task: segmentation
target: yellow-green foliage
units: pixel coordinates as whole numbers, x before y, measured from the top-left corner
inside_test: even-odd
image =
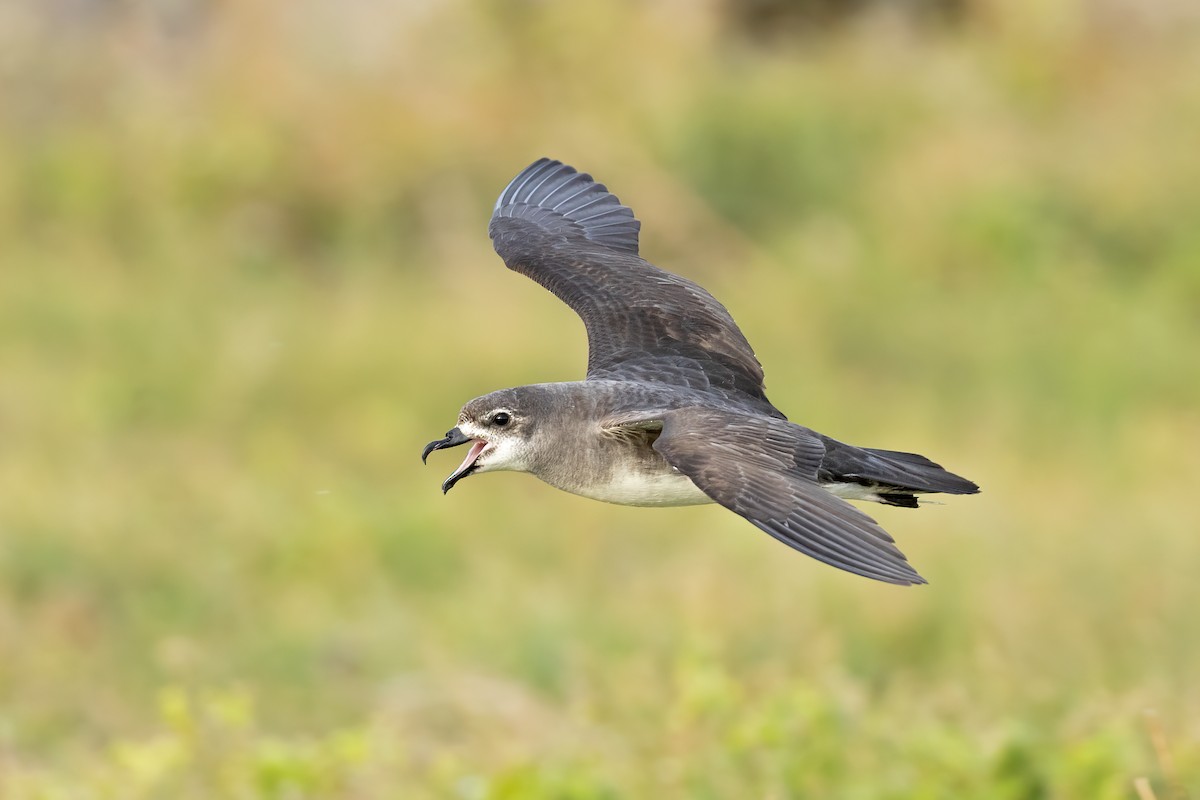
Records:
[[[1172,798],[1200,792],[1200,125],[1200,41],[1182,3],[1114,17],[1121,4],[982,3],[959,29],[920,29],[881,11],[828,33],[749,40],[702,2],[260,3],[32,4],[0,13],[0,798],[97,798]],[[853,443],[921,451],[983,484],[984,494],[918,510],[872,508],[932,585],[906,591],[853,578],[796,555],[720,509],[625,510],[559,494],[523,475],[468,479],[444,499],[437,489],[454,456],[419,463],[420,446],[450,427],[463,400],[501,386],[580,377],[586,348],[580,324],[559,302],[499,264],[484,233],[493,198],[511,175],[540,155],[560,157],[606,180],[644,221],[643,253],[703,283],[731,308],[766,366],[770,397],[796,420]]]

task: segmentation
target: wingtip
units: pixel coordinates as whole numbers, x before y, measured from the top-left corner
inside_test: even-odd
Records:
[[[498,196],[493,208],[494,212],[499,210],[506,205],[512,202],[514,197],[520,190],[523,184],[536,173],[543,171],[547,167],[556,168],[561,167],[574,173],[575,169],[556,159],[542,156],[531,163],[517,174],[505,187]]]
[[[899,574],[879,574],[864,572],[852,572],[859,575],[883,582],[903,587],[928,585],[929,581],[906,564],[907,569],[905,569]]]
[[[493,210],[493,238],[495,238],[496,223],[505,218],[519,218],[555,233],[575,232],[588,240],[612,249],[638,253],[640,225],[633,212],[602,184],[596,181],[591,175],[555,159],[540,157],[515,176],[499,195]]]

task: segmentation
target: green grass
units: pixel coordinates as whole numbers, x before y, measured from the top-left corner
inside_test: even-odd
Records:
[[[220,7],[204,35],[167,34],[155,14],[63,32],[26,20],[0,67],[0,566],[0,796],[19,798],[626,798],[827,797],[1134,798],[1136,778],[1161,800],[1200,792],[1200,642],[1198,638],[1200,331],[1200,58],[1194,28],[1124,32],[1010,10],[950,35],[854,25],[825,40],[755,47],[700,10],[636,5],[458,2],[421,11],[294,15],[286,3]],[[450,458],[419,464],[420,447],[450,426],[461,402],[498,387],[581,375],[586,343],[576,318],[536,285],[504,270],[486,239],[486,220],[499,187],[543,153],[595,172],[640,214],[646,256],[709,287],[733,312],[766,366],[769,396],[795,419],[853,443],[922,451],[981,483],[983,494],[917,510],[872,508],[932,585],[904,591],[838,573],[789,551],[720,509],[624,510],[560,494],[523,475],[488,475],[440,495]]]

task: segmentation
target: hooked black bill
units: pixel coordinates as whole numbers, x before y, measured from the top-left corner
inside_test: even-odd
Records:
[[[431,442],[426,446],[422,454],[422,459],[424,463],[429,454],[435,450],[453,447],[468,443],[472,445],[467,455],[456,470],[444,481],[441,487],[444,494],[448,492],[458,481],[475,471],[477,460],[487,445],[486,441],[469,438],[456,426],[448,432],[445,438]]]
[[[436,450],[449,448],[459,446],[472,441],[470,437],[467,437],[457,426],[449,431],[443,439],[433,441],[426,445],[422,453],[422,459],[423,463],[427,463],[427,459],[430,453]]]

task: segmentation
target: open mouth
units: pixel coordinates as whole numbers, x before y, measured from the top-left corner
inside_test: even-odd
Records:
[[[434,450],[449,448],[471,443],[471,447],[463,461],[459,466],[446,480],[442,485],[443,493],[447,492],[461,479],[472,473],[475,469],[477,460],[486,448],[488,443],[483,440],[473,439],[463,434],[461,430],[457,427],[450,430],[445,438],[431,442],[425,447],[422,456],[423,463]]]
[[[487,446],[487,442],[483,440],[473,440],[467,455],[459,466],[442,484],[443,493],[448,492],[458,481],[474,472],[477,460]]]

